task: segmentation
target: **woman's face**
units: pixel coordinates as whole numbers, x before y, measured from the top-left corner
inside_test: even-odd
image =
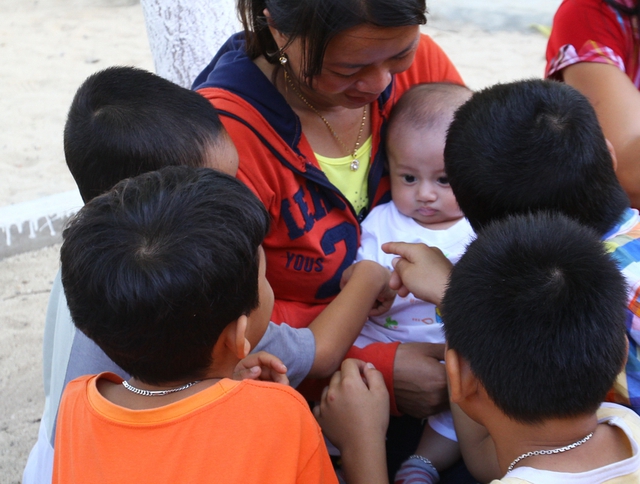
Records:
[[[414,58],[419,42],[419,26],[389,27],[380,27],[363,24],[340,33],[331,40],[326,49],[321,73],[314,77],[311,85],[313,90],[304,89],[311,103],[317,108],[340,106],[348,108],[357,108],[373,102],[391,82],[392,75],[404,71],[409,68]],[[291,68],[300,80],[301,61],[300,40],[296,39],[285,51],[289,59]]]

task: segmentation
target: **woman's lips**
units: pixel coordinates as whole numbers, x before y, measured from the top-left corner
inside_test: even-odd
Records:
[[[378,97],[377,95],[372,95],[360,96],[348,94],[345,93],[345,96],[349,102],[359,105],[363,106],[371,103],[375,101]]]

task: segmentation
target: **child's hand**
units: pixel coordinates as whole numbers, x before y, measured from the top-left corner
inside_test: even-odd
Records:
[[[347,359],[342,363],[341,370],[334,373],[329,386],[324,389],[320,404],[314,408],[314,414],[325,434],[333,444],[343,452],[365,447],[368,443],[375,442],[384,443],[385,436],[389,418],[389,396],[381,373],[369,363],[354,359]]]
[[[398,294],[404,297],[412,293],[418,298],[439,306],[445,291],[452,265],[451,263],[438,248],[432,247],[419,243],[390,242],[382,245],[382,249],[385,253],[394,254],[401,256],[393,261],[394,269],[389,284],[391,288],[397,290]]]
[[[286,375],[287,369],[280,359],[273,355],[263,351],[255,353],[251,353],[236,365],[232,378],[236,380],[251,379],[257,380],[270,381],[283,384],[288,385],[289,381]]]
[[[344,287],[357,271],[360,276],[370,278],[370,280],[379,281],[381,289],[368,316],[378,316],[388,311],[391,307],[395,299],[396,291],[388,286],[391,276],[391,272],[381,265],[373,261],[367,260],[362,260],[349,266],[343,273],[340,284],[341,289]]]

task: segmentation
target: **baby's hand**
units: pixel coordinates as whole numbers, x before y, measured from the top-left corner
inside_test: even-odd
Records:
[[[389,416],[389,396],[381,373],[369,363],[353,359],[347,359],[342,363],[341,370],[334,373],[329,386],[324,389],[320,404],[314,408],[314,414],[325,434],[333,444],[342,451],[355,449],[374,441],[384,442]]]
[[[382,245],[382,249],[385,253],[394,254],[401,256],[393,261],[394,269],[389,284],[391,288],[396,290],[403,298],[411,292],[418,298],[439,306],[445,291],[452,265],[451,263],[438,248],[432,247],[419,243],[390,242]]]
[[[257,380],[270,381],[283,384],[288,385],[289,381],[286,375],[287,369],[280,359],[273,355],[263,351],[250,354],[243,359],[239,361],[234,370],[232,378],[236,380],[251,379]]]

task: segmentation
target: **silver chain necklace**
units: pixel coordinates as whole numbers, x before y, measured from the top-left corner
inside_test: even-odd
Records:
[[[591,432],[582,439],[569,445],[560,448],[548,450],[541,450],[531,451],[523,454],[518,457],[512,462],[508,468],[507,473],[513,470],[514,466],[522,460],[529,457],[537,455],[548,455],[562,453],[573,449],[586,443],[594,434],[594,432]]]
[[[141,389],[133,386],[129,384],[126,380],[122,380],[122,384],[128,391],[144,396],[162,396],[173,393],[179,392],[187,389],[191,387],[200,382],[201,381],[194,381],[186,384],[180,387],[166,390],[160,390],[154,391]]]

